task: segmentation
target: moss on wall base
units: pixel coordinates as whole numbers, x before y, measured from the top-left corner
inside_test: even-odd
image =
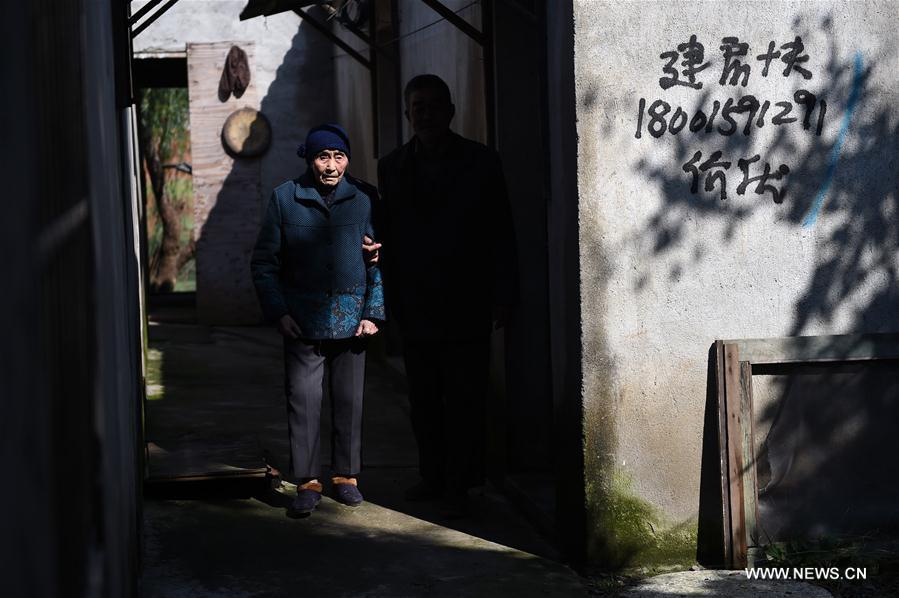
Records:
[[[640,569],[644,572],[657,572],[689,568],[695,562],[697,539],[697,523],[692,520],[672,525],[664,519],[653,505],[636,495],[629,478],[624,472],[617,470],[612,473],[611,479],[588,481],[586,487],[588,522],[588,561],[598,569],[616,570]]]

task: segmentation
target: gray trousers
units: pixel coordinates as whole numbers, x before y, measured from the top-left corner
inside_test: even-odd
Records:
[[[299,480],[318,478],[320,471],[320,421],[325,363],[329,369],[328,383],[332,407],[331,456],[333,474],[351,477],[360,472],[362,456],[362,420],[366,341],[362,339],[321,340],[284,339],[285,380],[292,475]]]

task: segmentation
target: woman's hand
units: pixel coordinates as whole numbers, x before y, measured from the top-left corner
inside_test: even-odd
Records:
[[[362,243],[364,261],[366,266],[372,266],[377,264],[379,260],[379,249],[382,245],[381,243],[377,243],[366,234],[363,238],[363,245]]]
[[[375,335],[378,331],[378,326],[371,321],[363,319],[360,323],[355,334],[356,337],[365,337]]]
[[[289,314],[286,314],[280,318],[277,327],[280,333],[285,337],[295,339],[300,337],[301,333],[301,329]]]

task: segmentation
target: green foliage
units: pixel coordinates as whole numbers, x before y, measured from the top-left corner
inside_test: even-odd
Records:
[[[825,536],[811,539],[796,539],[783,542],[771,542],[758,547],[762,562],[756,566],[769,567],[867,567],[875,573],[883,560],[892,561],[899,560],[899,555],[893,547],[887,548],[877,544],[873,544],[865,537],[842,537]]]
[[[171,165],[190,160],[189,102],[187,88],[147,88],[141,90],[139,98],[139,135],[146,171],[146,216],[148,247],[150,259],[151,287],[156,284],[164,285],[165,281],[155,281],[160,261],[166,259],[171,263],[171,256],[162,257],[163,238],[177,237],[181,248],[187,247],[191,240],[193,227],[192,201],[193,193],[191,176],[173,169]],[[190,258],[182,267],[175,281],[176,290],[195,290],[195,262]],[[160,207],[171,207],[179,217],[173,219],[172,210],[166,210],[167,218],[161,218]]]
[[[164,189],[164,200],[172,203],[181,215],[180,221],[181,225],[179,237],[181,246],[186,246],[190,241],[193,233],[194,219],[192,208],[193,189],[191,176],[184,174],[180,174],[175,178],[166,179]],[[147,233],[148,255],[156,254],[162,241],[163,233],[162,225],[158,212],[155,195],[152,190],[152,186],[148,184],[147,192],[153,201],[147,203]],[[190,258],[179,271],[175,292],[194,291],[196,287],[195,260]]]
[[[162,371],[163,353],[158,349],[149,347],[146,351],[146,365],[145,378],[147,397],[148,400],[155,400],[163,398],[164,394],[164,389]]]
[[[165,163],[173,157],[182,155],[189,146],[189,110],[187,88],[147,88],[140,91],[140,128],[142,145],[145,153],[151,150],[161,163]]]
[[[877,535],[871,536],[827,536],[779,542],[771,541],[758,547],[758,560],[752,565],[756,568],[835,568],[841,571],[851,568],[865,570],[867,581],[846,578],[813,580],[814,584],[827,588],[835,596],[862,598],[899,595],[899,542],[893,538]]]

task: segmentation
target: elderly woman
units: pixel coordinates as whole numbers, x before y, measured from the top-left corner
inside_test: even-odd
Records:
[[[372,202],[376,193],[372,187],[346,175],[351,149],[347,133],[339,125],[327,124],[312,128],[298,153],[307,160],[308,170],[299,178],[283,183],[272,192],[252,258],[252,275],[265,317],[276,324],[284,339],[285,381],[292,474],[299,486],[290,510],[297,514],[310,514],[319,502],[323,487],[319,480],[320,419],[324,365],[329,365],[329,385],[333,414],[332,444],[332,496],[344,505],[355,506],[363,501],[356,478],[361,468],[361,428],[366,339],[378,331],[378,323],[385,315],[380,273],[376,264],[366,265],[361,248],[364,236],[376,239],[371,224]]]

